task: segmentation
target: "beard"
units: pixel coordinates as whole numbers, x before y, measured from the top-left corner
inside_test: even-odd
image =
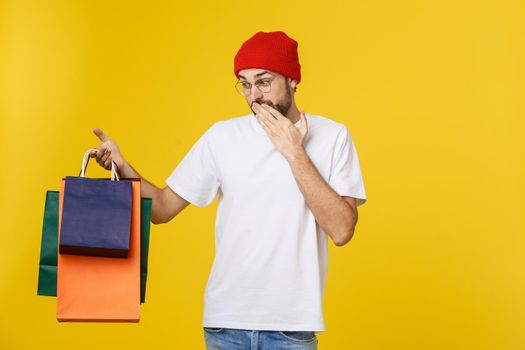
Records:
[[[254,101],[260,104],[266,104],[270,106],[278,111],[284,116],[286,117],[292,103],[292,97],[291,95],[289,82],[286,79],[286,90],[285,88],[286,93],[284,99],[274,104],[272,101],[262,99]],[[256,114],[255,113],[251,107],[253,113]]]

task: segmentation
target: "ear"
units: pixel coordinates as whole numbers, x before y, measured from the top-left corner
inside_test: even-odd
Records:
[[[291,89],[295,92],[296,90],[297,81],[291,78],[287,78],[289,79],[289,85]]]

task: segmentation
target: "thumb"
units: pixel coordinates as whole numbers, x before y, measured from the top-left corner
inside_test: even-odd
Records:
[[[109,137],[100,129],[95,127],[93,130],[94,134],[103,142],[108,141],[109,139]]]
[[[300,130],[302,135],[306,135],[306,134],[308,130],[307,121],[304,110],[300,113],[300,117],[301,123]]]

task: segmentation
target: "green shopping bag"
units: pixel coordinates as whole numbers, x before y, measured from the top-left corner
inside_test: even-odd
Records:
[[[59,191],[47,191],[45,204],[41,246],[37,295],[46,296],[57,296],[57,266],[58,244],[58,215]],[[141,291],[140,296],[140,302],[144,303],[145,299],[148,264],[148,258],[150,231],[150,226],[152,202],[152,198],[141,198],[141,251],[140,274]]]
[[[40,258],[39,271],[38,288],[37,295],[50,296],[57,296],[57,265],[58,243],[58,215],[59,191],[47,191],[45,205]]]
[[[141,226],[140,235],[141,239],[140,252],[140,302],[145,303],[146,287],[147,276],[148,268],[148,254],[149,250],[150,230],[151,213],[152,205],[152,198],[141,198]]]

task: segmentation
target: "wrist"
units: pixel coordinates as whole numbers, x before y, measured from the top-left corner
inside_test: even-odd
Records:
[[[286,158],[290,164],[307,160],[308,156],[305,150],[302,146],[300,146],[289,153],[289,154]]]
[[[124,159],[120,159],[118,160],[113,160],[117,168],[117,173],[118,171],[119,176],[124,177],[128,177],[130,176],[125,175],[129,173],[128,168],[130,167]]]

